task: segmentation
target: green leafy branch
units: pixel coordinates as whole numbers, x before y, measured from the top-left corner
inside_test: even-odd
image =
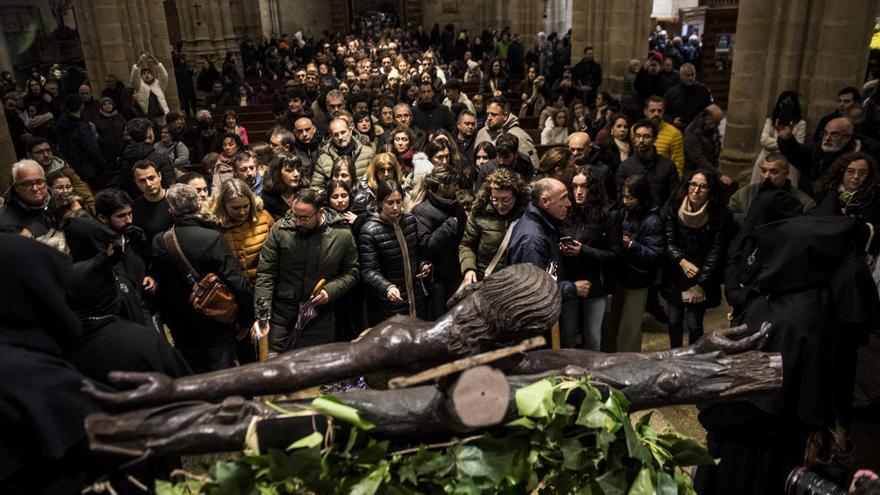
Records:
[[[159,495],[275,495],[299,493],[372,495],[377,494],[513,494],[517,493],[609,495],[695,494],[682,467],[715,462],[697,441],[673,431],[658,432],[649,425],[650,413],[634,424],[629,416],[630,403],[622,393],[612,390],[606,398],[585,379],[550,379],[541,380],[518,390],[515,399],[519,418],[489,432],[443,443],[393,450],[389,440],[377,440],[368,431],[375,426],[362,419],[358,411],[330,395],[315,400],[311,406],[322,415],[351,425],[345,445],[315,432],[293,443],[284,451],[271,449],[264,455],[241,457],[233,461],[217,463],[210,468],[210,481],[189,479],[178,483],[161,482],[156,485]]]

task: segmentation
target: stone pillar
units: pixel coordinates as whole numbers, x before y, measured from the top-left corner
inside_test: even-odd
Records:
[[[196,65],[203,65],[205,59],[213,61],[218,70],[227,52],[233,52],[238,59],[239,53],[232,21],[233,16],[229,0],[177,0],[177,6],[180,20],[183,45],[181,53]]]
[[[261,28],[261,35],[269,39],[280,36],[281,32],[280,21],[281,19],[279,9],[278,0],[259,0]]]
[[[11,184],[11,166],[17,159],[13,142],[10,134],[5,116],[0,119],[0,191],[6,191]]]
[[[650,17],[652,6],[651,0],[580,0],[572,4],[572,66],[580,61],[585,47],[593,46],[595,59],[603,66],[603,90],[618,96],[622,91],[622,83],[627,65],[631,59],[644,59],[648,50],[648,42],[651,26]]]
[[[88,75],[95,91],[99,94],[106,74],[115,74],[120,81],[127,82],[133,65],[139,58],[141,52],[152,53],[168,71],[169,79],[165,94],[167,103],[172,111],[179,109],[179,104],[163,3],[147,0],[79,0],[74,3],[76,19]]]
[[[819,118],[835,108],[837,91],[846,86],[861,87],[869,52],[869,43],[880,4],[875,0],[855,0],[842,4],[824,0],[740,0],[736,31],[726,130],[721,164],[726,174],[733,175],[749,173],[760,148],[759,139],[763,124],[780,92],[790,90],[798,92],[810,136]]]

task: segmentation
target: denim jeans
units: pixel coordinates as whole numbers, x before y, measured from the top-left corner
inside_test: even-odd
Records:
[[[601,328],[605,310],[606,298],[604,296],[591,298],[578,298],[564,300],[560,322],[560,339],[562,348],[576,348],[576,337],[579,332],[583,339],[583,348],[599,352],[601,341]]]
[[[669,330],[670,346],[674,348],[683,346],[683,326],[687,325],[689,332],[688,344],[691,345],[703,335],[703,320],[706,309],[703,304],[687,304],[675,301],[667,301],[667,309],[669,318],[669,322],[668,326]]]

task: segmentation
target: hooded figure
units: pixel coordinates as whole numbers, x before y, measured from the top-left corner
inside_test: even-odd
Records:
[[[46,493],[57,494],[80,493],[91,458],[86,441],[84,422],[86,415],[98,411],[98,406],[80,391],[83,377],[63,356],[64,350],[74,344],[81,332],[80,321],[65,301],[65,291],[69,285],[71,274],[71,263],[68,257],[57,250],[21,236],[0,233],[0,269],[4,274],[0,281],[0,355],[0,419],[4,432],[0,437],[0,493]]]
[[[732,323],[758,328],[764,320],[773,324],[773,331],[761,351],[782,353],[785,380],[782,389],[755,395],[745,400],[703,407],[698,419],[708,432],[707,439],[709,453],[722,461],[716,466],[701,466],[696,470],[694,486],[698,493],[738,494],[745,493],[758,495],[783,493],[789,472],[804,462],[806,447],[837,424],[846,425],[853,392],[857,345],[865,343],[869,331],[880,328],[880,300],[870,272],[861,257],[862,226],[855,220],[821,216],[804,216],[770,223],[751,229],[733,243],[732,248],[741,252],[738,265],[728,269],[728,286],[740,287],[745,293],[735,297],[741,309]]]
[[[121,249],[115,248],[109,256],[106,251],[100,252],[88,260],[74,263],[72,285],[67,297],[70,306],[77,314],[82,322],[82,334],[68,352],[68,359],[84,375],[94,380],[107,383],[107,374],[112,371],[157,371],[173,377],[185,376],[192,373],[183,359],[169,344],[163,335],[148,327],[117,317],[121,298],[113,268],[122,254]]]

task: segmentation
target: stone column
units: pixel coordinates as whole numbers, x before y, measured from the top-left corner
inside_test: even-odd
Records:
[[[651,0],[581,0],[572,3],[572,66],[580,61],[585,47],[593,46],[595,59],[603,66],[603,90],[618,96],[622,91],[622,83],[628,62],[632,59],[644,59],[647,53],[652,5]]]
[[[281,32],[280,23],[280,16],[278,0],[259,0],[261,28],[261,35],[269,39],[280,36]]]
[[[739,4],[725,138],[721,161],[725,174],[748,174],[760,148],[759,139],[763,125],[779,93],[785,90],[795,90],[799,95],[809,135],[813,132],[816,122],[835,108],[837,91],[846,86],[861,87],[869,52],[869,43],[880,4],[874,0],[853,0],[845,5],[825,0],[741,0]]]
[[[205,59],[213,61],[218,71],[227,52],[232,52],[239,58],[239,50],[235,41],[236,37],[232,21],[233,16],[229,0],[177,0],[177,6],[180,19],[183,46],[181,52],[195,65],[202,65]]]
[[[165,94],[167,103],[172,111],[179,109],[179,104],[172,60],[166,20],[162,3],[148,0],[79,0],[74,3],[76,19],[88,75],[94,89],[99,95],[106,74],[115,74],[120,81],[128,82],[132,65],[137,62],[141,52],[151,53],[161,62],[168,72],[169,79]]]
[[[11,166],[17,159],[13,142],[10,134],[5,116],[0,119],[0,191],[6,191],[11,184]]]

